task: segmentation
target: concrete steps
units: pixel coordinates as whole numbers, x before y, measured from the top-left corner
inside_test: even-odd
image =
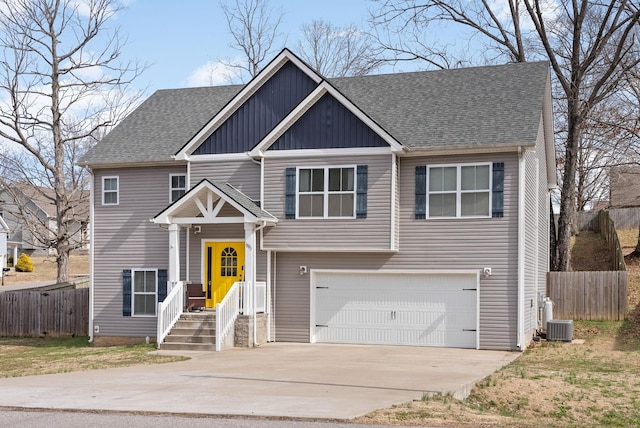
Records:
[[[161,350],[209,351],[215,351],[215,312],[208,311],[206,312],[183,313],[172,330],[160,346]]]

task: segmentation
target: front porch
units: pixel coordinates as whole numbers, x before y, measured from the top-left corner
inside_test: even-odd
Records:
[[[220,351],[225,348],[234,347],[253,347],[266,342],[268,335],[267,291],[266,282],[256,282],[255,286],[246,282],[235,282],[223,300],[214,307],[190,312],[186,303],[186,289],[184,281],[178,281],[163,302],[158,303],[157,340],[158,348],[172,350],[213,350]]]
[[[257,234],[262,228],[276,225],[277,219],[262,209],[243,193],[229,185],[203,180],[151,220],[155,223],[167,227],[169,234],[169,264],[167,279],[167,296],[157,307],[157,342],[159,347],[186,312],[187,306],[185,293],[187,281],[182,278],[180,271],[181,250],[180,231],[187,230],[187,254],[182,258],[187,260],[187,271],[191,259],[200,261],[199,272],[208,309],[204,314],[213,313],[204,323],[215,323],[214,333],[200,336],[207,336],[189,340],[214,342],[216,352],[236,344],[236,323],[238,319],[251,326],[239,330],[251,332],[251,338],[241,341],[251,347],[266,341],[267,331],[263,342],[258,339],[258,314],[263,314],[266,329],[269,324],[269,286],[268,281],[257,281],[256,273],[257,261]],[[206,227],[215,225],[244,232],[244,236],[232,235],[236,240],[218,236],[211,227],[207,231]],[[201,243],[198,247],[197,254],[189,254],[189,237],[198,234]],[[211,332],[213,325],[206,324],[199,328]],[[185,278],[194,277],[187,272]]]

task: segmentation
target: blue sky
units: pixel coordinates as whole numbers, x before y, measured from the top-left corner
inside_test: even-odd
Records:
[[[150,66],[135,82],[135,86],[146,89],[150,93],[158,89],[205,85],[209,83],[194,78],[197,70],[209,62],[237,57],[238,53],[228,47],[231,40],[224,15],[217,0],[129,0],[128,7],[119,13],[116,18],[121,34],[128,37],[128,44],[123,52],[123,59],[138,60]],[[271,0],[270,5],[275,9],[281,9],[284,13],[281,31],[287,38],[286,46],[296,52],[301,26],[315,19],[321,19],[339,26],[352,24],[363,27],[368,16],[367,9],[373,4],[367,0],[326,0],[318,1],[296,0]]]

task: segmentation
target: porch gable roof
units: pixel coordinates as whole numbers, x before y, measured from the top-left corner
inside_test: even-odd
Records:
[[[213,224],[236,223],[258,223],[262,222],[268,225],[275,225],[277,218],[261,208],[256,203],[243,193],[229,184],[203,179],[180,198],[150,220],[154,223],[159,224]],[[235,210],[238,215],[221,215],[222,208],[227,204]]]

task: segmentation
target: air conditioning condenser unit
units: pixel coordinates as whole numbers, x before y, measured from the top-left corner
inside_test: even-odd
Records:
[[[547,341],[560,341],[571,342],[573,339],[573,320],[548,320],[547,323]]]

